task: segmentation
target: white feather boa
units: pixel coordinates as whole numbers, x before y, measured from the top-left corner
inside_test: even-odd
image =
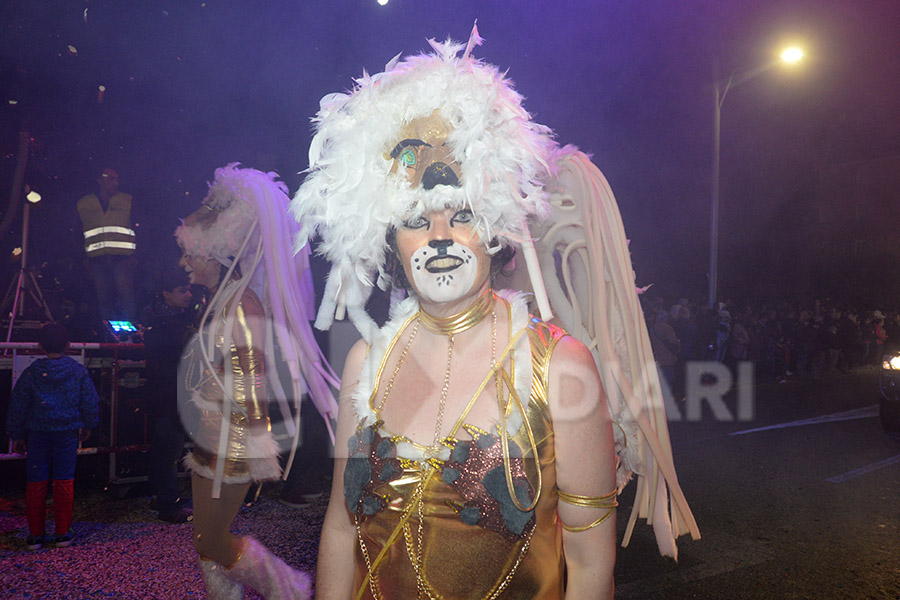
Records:
[[[526,236],[525,217],[545,215],[547,207],[541,181],[553,170],[549,159],[556,146],[550,129],[534,122],[522,106],[522,99],[501,70],[469,56],[471,46],[480,41],[475,30],[469,47],[461,57],[462,43],[429,41],[434,53],[392,60],[381,74],[363,74],[350,93],[324,96],[314,122],[317,130],[309,149],[309,171],[290,207],[301,228],[294,247],[303,248],[316,233],[322,238],[318,249],[333,265],[316,326],[327,330],[339,306],[344,303],[364,338],[371,343],[374,327],[362,309],[376,280],[384,288],[390,278],[384,270],[387,231],[410,216],[449,206],[472,209],[480,238],[491,244],[495,239],[505,244],[521,241]],[[448,138],[454,160],[461,166],[461,187],[437,186],[430,190],[412,187],[402,174],[390,174],[393,159],[387,156],[398,141],[402,128],[414,119],[432,114],[436,109],[452,131]]]

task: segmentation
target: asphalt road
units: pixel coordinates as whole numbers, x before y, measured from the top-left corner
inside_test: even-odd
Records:
[[[900,598],[900,444],[883,435],[878,417],[876,371],[867,371],[810,381],[754,384],[752,398],[755,415],[751,421],[721,422],[705,406],[700,421],[669,423],[678,476],[703,535],[698,541],[680,537],[678,562],[659,557],[649,526],[641,526],[628,548],[619,549],[616,574],[617,598],[716,599],[813,599]],[[620,501],[620,532],[630,507],[629,490]],[[725,404],[733,415],[737,413],[737,399],[726,397]]]

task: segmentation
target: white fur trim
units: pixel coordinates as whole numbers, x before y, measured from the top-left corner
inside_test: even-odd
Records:
[[[226,483],[246,483],[250,481],[264,481],[275,480],[281,477],[282,470],[278,461],[279,449],[278,445],[271,433],[267,431],[261,434],[248,436],[247,456],[241,458],[247,460],[250,471],[248,475],[230,476],[224,476],[222,480]],[[192,472],[211,480],[215,480],[215,472],[207,466],[198,462],[193,453],[188,453],[182,460],[183,466]]]
[[[259,434],[251,434],[248,439],[247,452],[249,458],[250,474],[253,481],[261,481],[276,480],[281,477],[282,469],[278,462],[279,447],[269,430]]]
[[[422,449],[408,442],[399,442],[396,447],[397,449],[397,456],[411,460],[424,461],[426,457]],[[450,449],[443,446],[437,451],[437,458],[441,460],[448,460],[450,457]]]
[[[514,387],[525,408],[530,401],[533,374],[533,370],[529,338],[527,333],[521,336],[512,352],[512,356],[515,366],[515,372]],[[529,326],[531,317],[529,313],[525,294],[514,290],[498,290],[497,295],[510,303],[511,331],[512,337]],[[507,421],[508,433],[513,434],[517,432],[523,421],[523,416],[515,408]]]
[[[276,458],[280,452],[278,445],[270,431],[264,431],[260,433],[253,433],[248,437],[247,452],[247,457],[252,459],[271,458]]]
[[[228,570],[214,560],[199,557],[200,571],[203,575],[203,581],[206,585],[206,589],[207,597],[217,600],[242,600],[244,596],[244,586],[228,577]]]
[[[207,589],[208,597],[217,600],[242,600],[244,596],[242,585],[228,577],[227,569],[218,563],[210,559],[199,558],[199,565]]]
[[[379,368],[390,343],[399,332],[403,324],[419,310],[418,300],[414,297],[408,297],[393,307],[389,320],[373,337],[371,342],[359,376],[359,383],[353,395],[353,404],[357,420],[364,420],[366,425],[371,425],[375,420],[375,414],[370,405],[369,401],[377,383],[375,379]]]
[[[215,472],[207,466],[199,463],[192,453],[187,453],[182,460],[183,466],[189,471],[210,480],[215,480]],[[251,474],[236,476],[223,476],[223,482],[233,484],[249,483],[252,479]]]

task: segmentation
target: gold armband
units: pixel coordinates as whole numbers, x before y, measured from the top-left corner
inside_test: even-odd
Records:
[[[614,508],[618,506],[616,498],[618,490],[614,489],[606,495],[594,497],[571,494],[558,490],[559,500],[568,504],[584,507],[599,508]]]
[[[614,510],[618,505],[616,498],[618,490],[616,488],[607,494],[595,497],[569,494],[558,489],[558,494],[559,500],[568,504],[575,506],[606,509],[606,512],[599,518],[588,525],[581,527],[569,526],[560,521],[562,526],[566,531],[575,532],[581,532],[592,528],[604,522],[612,515]]]

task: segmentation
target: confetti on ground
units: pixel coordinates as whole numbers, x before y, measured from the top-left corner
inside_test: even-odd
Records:
[[[196,554],[191,545],[191,524],[174,525],[159,521],[149,507],[150,498],[119,499],[100,490],[76,493],[74,530],[76,534],[75,544],[68,548],[46,548],[32,552],[23,550],[27,529],[22,498],[9,493],[0,500],[0,589],[5,599],[79,599],[114,598],[122,600],[204,599],[206,594],[196,563]],[[257,504],[241,510],[234,523],[234,530],[240,534],[253,535],[293,567],[310,572],[314,571],[320,529],[327,501],[324,497],[304,508],[291,508],[276,502],[277,485],[265,489]],[[48,508],[47,529],[52,532],[52,508]],[[246,597],[259,598],[249,592]]]

